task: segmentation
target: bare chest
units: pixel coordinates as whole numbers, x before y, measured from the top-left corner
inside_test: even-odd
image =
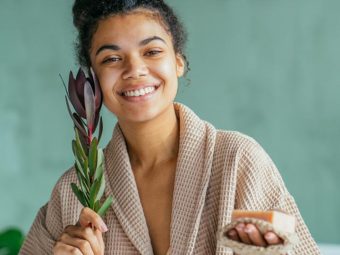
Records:
[[[145,217],[148,227],[150,237],[155,255],[165,255],[170,245],[170,230],[172,206],[173,191],[174,187],[175,173],[175,165],[163,166],[163,169],[156,169],[153,174],[141,177],[142,176],[135,175],[138,190]]]

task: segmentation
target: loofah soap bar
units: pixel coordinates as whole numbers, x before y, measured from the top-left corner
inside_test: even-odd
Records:
[[[256,211],[238,210],[234,210],[232,214],[232,221],[242,218],[254,218],[266,221],[270,223],[276,228],[288,233],[294,233],[295,231],[295,224],[296,226],[295,217],[291,215],[290,215],[277,211]]]

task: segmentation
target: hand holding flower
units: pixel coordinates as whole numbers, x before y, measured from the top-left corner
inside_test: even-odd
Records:
[[[53,250],[54,255],[68,254],[99,255],[103,255],[105,247],[103,239],[102,233],[107,231],[107,227],[103,221],[100,216],[90,209],[84,207],[79,217],[79,222],[75,225],[70,225],[66,227],[56,243],[55,244]]]

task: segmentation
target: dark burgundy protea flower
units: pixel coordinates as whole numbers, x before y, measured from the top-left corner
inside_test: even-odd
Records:
[[[74,78],[72,71],[70,71],[69,78],[67,94],[66,100],[69,112],[73,121],[81,136],[80,138],[87,148],[91,143],[93,135],[100,119],[99,129],[99,141],[101,136],[102,130],[102,119],[100,116],[100,112],[102,104],[102,96],[100,87],[97,79],[92,69],[88,77],[86,77],[84,72],[79,68],[76,78]],[[76,113],[71,113],[71,111],[68,100],[70,101]],[[86,123],[82,120],[86,120]],[[86,125],[87,131],[85,128]]]

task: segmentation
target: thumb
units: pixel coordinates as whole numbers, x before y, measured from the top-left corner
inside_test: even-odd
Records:
[[[84,207],[82,210],[78,220],[77,225],[84,227],[90,227],[99,229],[102,232],[107,232],[108,230],[107,226],[99,215],[91,209],[87,207]]]

